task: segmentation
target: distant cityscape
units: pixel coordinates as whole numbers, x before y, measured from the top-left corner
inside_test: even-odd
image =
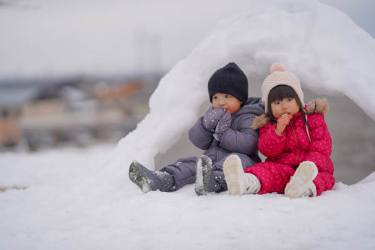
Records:
[[[30,80],[10,79],[6,80],[2,79],[0,83],[0,151],[13,150],[21,150],[36,151],[41,149],[64,146],[73,146],[84,147],[100,143],[115,143],[131,131],[135,129],[137,125],[149,111],[148,101],[150,96],[156,88],[159,81],[163,74],[158,73],[143,75],[107,77],[89,76],[76,76],[53,78],[47,77]]]

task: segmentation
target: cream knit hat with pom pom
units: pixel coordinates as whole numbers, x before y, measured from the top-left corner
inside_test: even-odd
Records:
[[[300,81],[295,75],[289,72],[286,72],[284,67],[283,64],[279,63],[274,63],[270,68],[270,70],[271,74],[265,79],[262,85],[262,99],[264,103],[265,101],[265,111],[267,114],[268,110],[268,96],[270,91],[275,87],[279,85],[286,85],[291,87],[296,93],[299,98],[303,108],[305,106],[304,99],[304,95],[301,88]]]

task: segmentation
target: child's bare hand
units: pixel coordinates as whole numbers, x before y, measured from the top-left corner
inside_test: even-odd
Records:
[[[278,135],[282,135],[286,127],[289,123],[291,118],[291,116],[287,114],[284,114],[283,116],[278,119],[276,128],[276,132]]]

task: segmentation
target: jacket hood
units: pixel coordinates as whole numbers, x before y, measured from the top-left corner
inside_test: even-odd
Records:
[[[304,108],[307,114],[312,114],[316,113],[325,114],[329,112],[329,106],[328,102],[326,98],[322,98],[320,99],[318,98],[308,103]],[[267,124],[270,120],[269,116],[268,118],[264,112],[262,115],[255,117],[253,122],[251,126],[250,127],[255,130],[261,128]]]
[[[249,97],[247,101],[243,107],[238,111],[232,114],[232,116],[239,116],[245,114],[253,114],[254,116],[258,116],[264,113],[264,108],[265,106],[260,97]]]

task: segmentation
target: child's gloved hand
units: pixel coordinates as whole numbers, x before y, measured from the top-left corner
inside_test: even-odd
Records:
[[[219,120],[223,116],[225,112],[223,108],[222,107],[218,107],[214,109],[213,110],[211,106],[204,116],[202,121],[203,125],[204,128],[209,131],[214,132]]]
[[[228,128],[230,128],[232,119],[231,120],[231,115],[229,112],[225,112],[225,113],[220,119],[216,127],[215,132],[213,135],[216,140],[218,141],[222,138],[221,137]]]

